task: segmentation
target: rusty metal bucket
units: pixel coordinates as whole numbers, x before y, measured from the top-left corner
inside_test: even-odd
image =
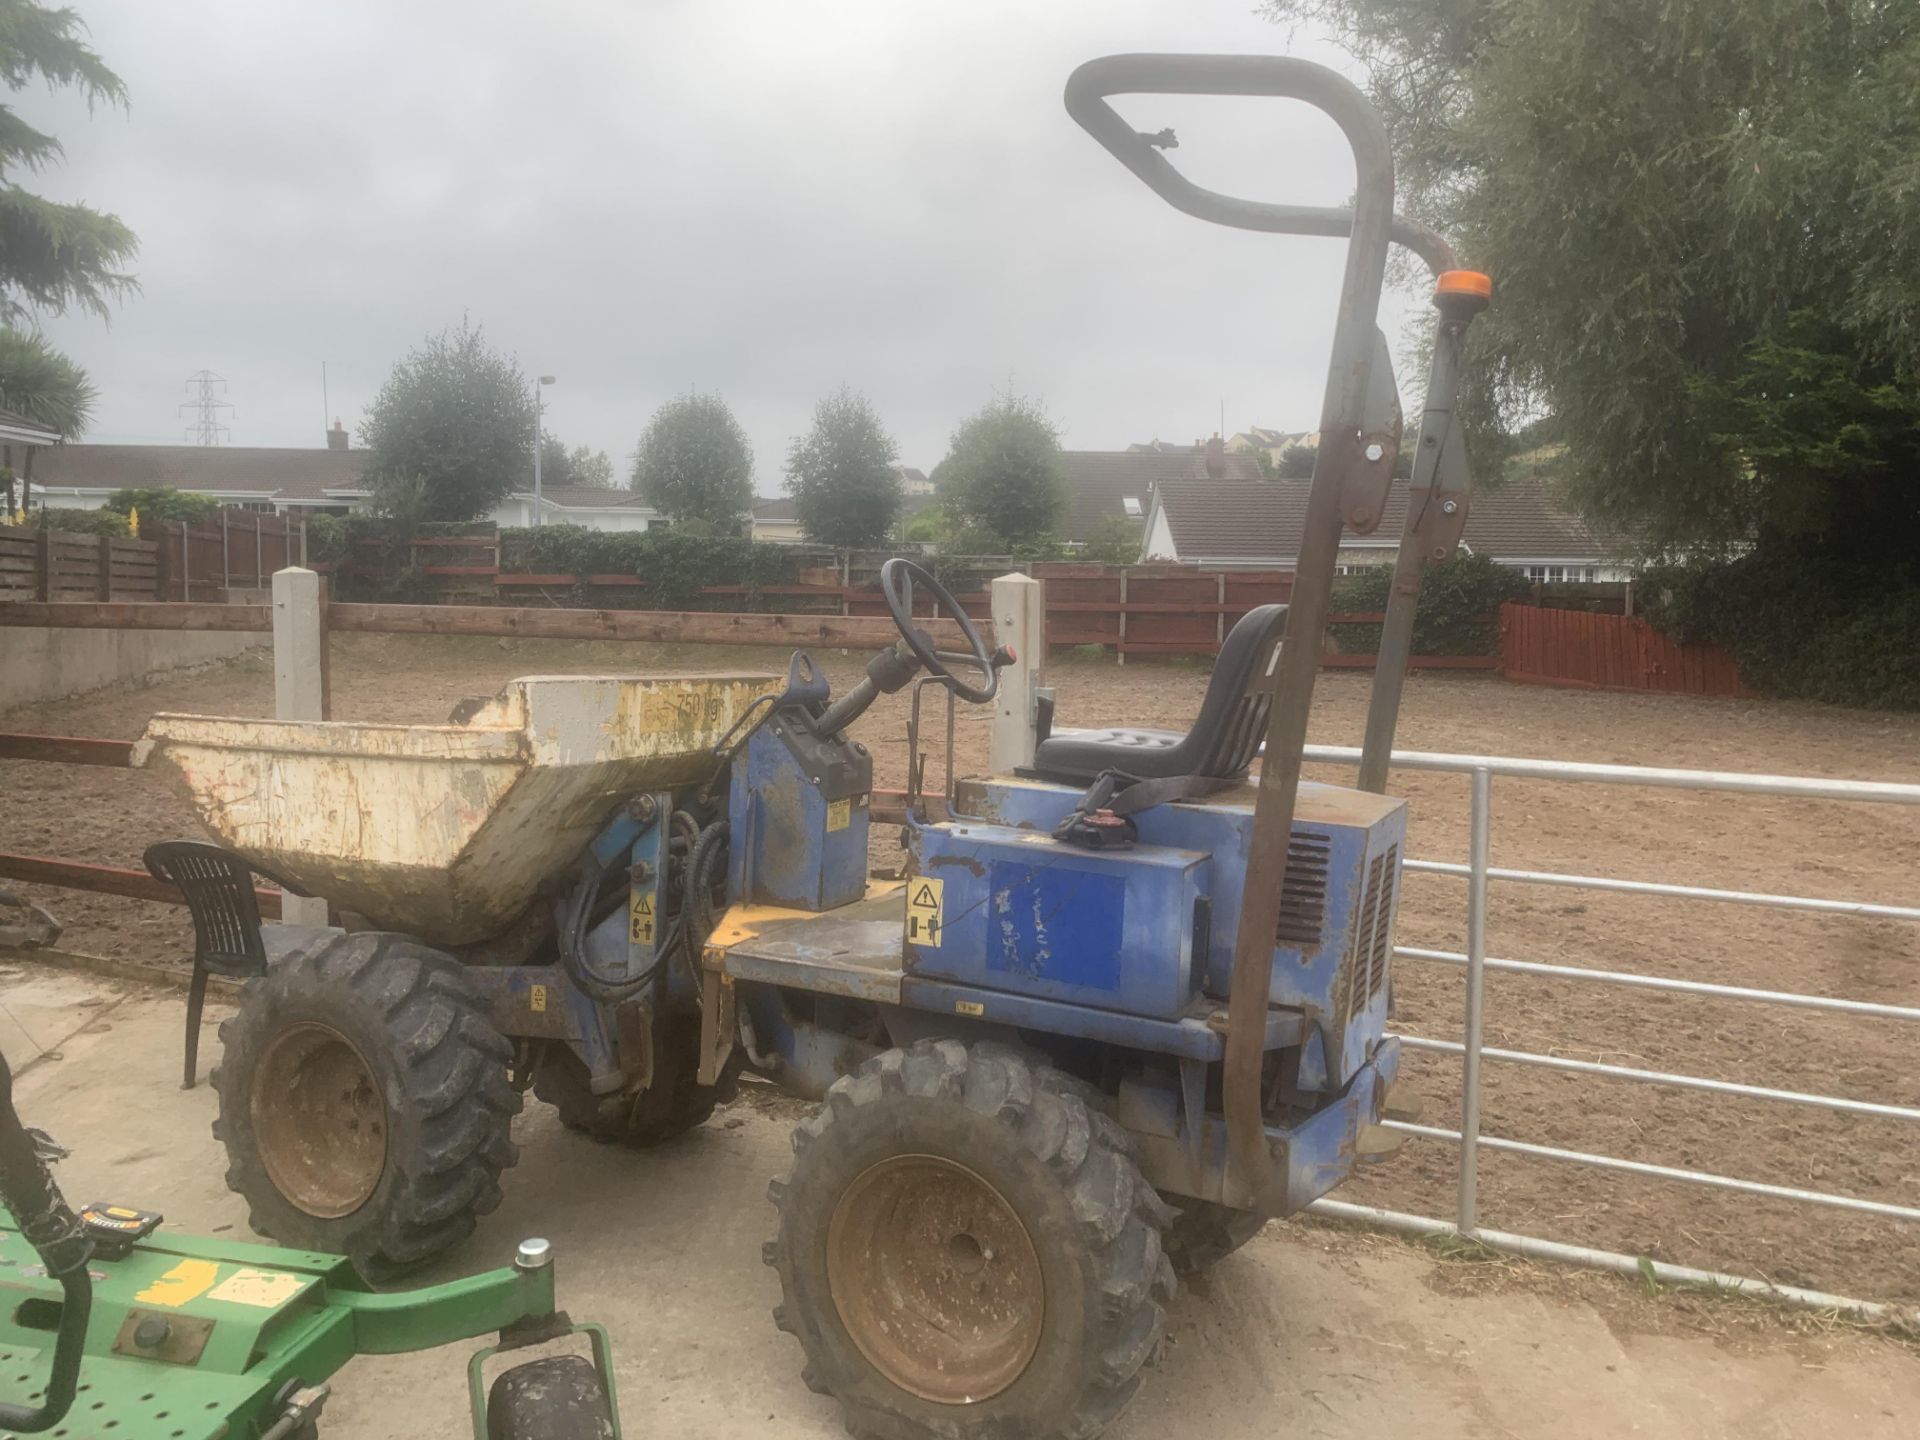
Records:
[[[373,924],[447,946],[496,936],[524,911],[543,884],[573,863],[620,802],[638,793],[701,782],[715,772],[717,746],[756,700],[784,683],[770,674],[649,677],[536,676],[517,679],[461,723],[419,726],[328,721],[300,722],[162,714],[154,716],[133,752],[133,764],[164,771],[183,787],[213,835],[240,854]]]

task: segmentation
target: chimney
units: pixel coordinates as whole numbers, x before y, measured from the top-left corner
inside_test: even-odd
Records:
[[[1205,443],[1205,466],[1208,477],[1217,480],[1224,478],[1226,472],[1224,443],[1220,435],[1216,434]]]
[[[336,417],[332,427],[326,433],[327,449],[336,450],[344,451],[349,449],[349,433],[344,429],[340,420]]]

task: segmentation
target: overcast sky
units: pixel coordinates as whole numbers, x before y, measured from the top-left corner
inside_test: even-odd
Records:
[[[1250,0],[808,0],[613,0],[201,1],[189,9],[142,0],[74,0],[132,97],[125,116],[33,89],[15,98],[21,114],[64,140],[68,162],[34,182],[45,193],[115,211],[139,234],[141,292],[106,325],[74,315],[45,326],[99,385],[94,442],[180,442],[185,376],[205,366],[228,378],[232,444],[320,444],[324,359],[331,411],[352,427],[396,359],[423,335],[468,313],[531,374],[550,373],[549,427],[625,460],[654,407],[691,387],[723,394],[753,439],[760,493],[780,493],[785,450],[821,394],[846,381],[871,396],[911,465],[934,466],[957,420],[1006,386],[1043,398],[1070,448],[1113,448],[1156,437],[1187,442],[1225,424],[1307,428],[1316,422],[1344,244],[1228,231],[1179,215],[1120,167],[1064,114],[1061,86],[1080,60],[1129,49],[1304,54],[1345,67],[1337,51],[1259,19]],[[1134,99],[1119,106],[1141,130],[1178,129],[1177,163],[1198,182],[1260,198],[1345,203],[1352,161],[1332,124],[1288,101]],[[1397,296],[1386,310],[1389,336],[1409,302]]]

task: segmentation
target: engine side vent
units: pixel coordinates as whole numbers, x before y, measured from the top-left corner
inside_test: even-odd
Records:
[[[1370,960],[1378,940],[1380,913],[1377,898],[1382,887],[1387,851],[1376,855],[1367,867],[1365,883],[1353,917],[1352,942],[1347,952],[1337,986],[1336,1013],[1341,1022],[1366,1006],[1370,998]]]
[[[1325,924],[1332,842],[1330,835],[1297,830],[1291,836],[1275,937],[1277,945],[1310,951],[1320,948]]]
[[[1367,966],[1366,996],[1369,1003],[1384,991],[1388,978],[1391,944],[1391,924],[1395,886],[1398,873],[1396,844],[1376,858],[1370,869],[1368,889],[1362,903],[1366,911],[1367,945],[1356,948],[1354,963],[1356,968],[1363,963]]]

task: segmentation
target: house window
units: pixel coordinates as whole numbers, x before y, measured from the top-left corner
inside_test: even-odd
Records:
[[[1125,515],[1129,518],[1143,518],[1143,508],[1141,500],[1137,497],[1127,496],[1122,501]]]

